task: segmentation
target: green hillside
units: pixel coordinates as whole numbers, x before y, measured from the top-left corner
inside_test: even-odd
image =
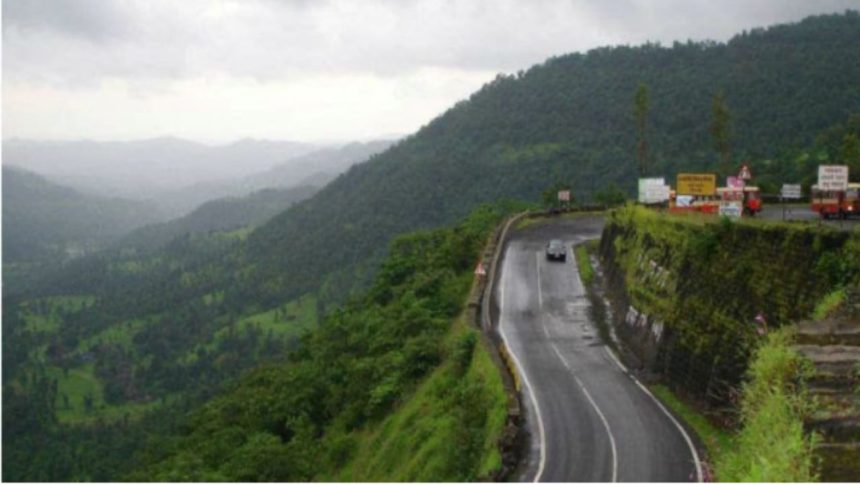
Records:
[[[342,471],[356,479],[469,480],[488,475],[501,464],[496,443],[505,422],[505,397],[499,376],[483,349],[477,350],[476,330],[452,321],[460,313],[472,282],[474,262],[501,214],[485,207],[454,228],[410,234],[397,238],[370,291],[327,317],[317,330],[308,336],[290,364],[261,368],[242,378],[234,388],[196,411],[165,457],[162,446],[152,446],[154,462],[132,475],[133,480],[163,480],[292,481],[331,477]],[[381,452],[381,462],[368,455],[362,443],[371,444]],[[420,427],[424,437],[409,432]]]
[[[52,183],[38,175],[21,169],[4,166],[2,171],[3,179],[3,267],[4,283],[16,285],[29,280],[46,266],[52,265],[56,266],[65,261],[100,249],[136,228],[155,221],[158,217],[150,205],[141,202],[83,194],[70,188]]]
[[[309,198],[320,189],[314,186],[300,186],[289,188],[270,188],[257,191],[242,197],[225,197],[206,202],[187,215],[167,222],[145,226],[132,232],[122,239],[117,245],[121,249],[151,250],[160,248],[175,238],[188,234],[204,234],[212,232],[229,231],[259,225],[281,212],[296,202]]]
[[[508,197],[536,201],[541,191],[556,181],[569,182],[578,199],[588,199],[592,192],[614,182],[631,193],[635,182],[633,96],[640,82],[649,86],[652,107],[647,134],[654,165],[650,172],[671,176],[677,171],[716,167],[717,157],[709,133],[712,97],[722,89],[731,113],[731,150],[734,161],[771,158],[783,152],[810,145],[818,133],[860,111],[860,63],[848,61],[860,57],[860,13],[811,17],[799,23],[742,33],[726,43],[677,43],[672,46],[611,47],[557,57],[512,76],[502,75],[389,150],[352,169],[309,200],[280,215],[249,237],[246,254],[255,267],[240,289],[244,297],[255,297],[265,303],[319,289],[330,272],[337,271],[337,279],[356,276],[349,271],[360,261],[380,256],[391,237],[400,232],[445,224],[465,215],[478,203]]]

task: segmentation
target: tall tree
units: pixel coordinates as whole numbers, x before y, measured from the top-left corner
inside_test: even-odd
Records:
[[[718,90],[714,96],[712,103],[712,117],[710,129],[715,148],[720,156],[719,168],[722,175],[729,175],[732,169],[730,140],[731,132],[731,116],[725,100],[725,96],[723,90]]]
[[[636,149],[639,173],[640,177],[646,176],[648,165],[648,146],[646,134],[647,117],[650,106],[649,91],[646,84],[640,83],[636,91],[634,99],[634,113],[636,124],[637,140]]]

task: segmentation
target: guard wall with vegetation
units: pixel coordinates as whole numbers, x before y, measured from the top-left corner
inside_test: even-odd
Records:
[[[860,271],[860,235],[813,226],[753,221],[732,222],[727,219],[673,216],[638,207],[627,207],[608,214],[600,248],[611,296],[616,303],[616,329],[646,368],[663,374],[671,385],[715,406],[725,406],[736,403],[737,391],[753,350],[767,331],[809,316],[818,300],[836,288],[858,278]]]

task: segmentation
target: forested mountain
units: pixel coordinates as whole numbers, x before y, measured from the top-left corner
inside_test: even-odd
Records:
[[[132,248],[144,251],[157,250],[177,237],[188,234],[197,235],[220,231],[228,231],[256,226],[261,224],[295,203],[310,197],[319,190],[319,186],[299,186],[291,188],[267,188],[242,197],[227,197],[206,202],[187,215],[167,222],[149,225],[136,230],[127,235],[116,246],[125,249]]]
[[[745,32],[724,43],[677,43],[672,46],[608,47],[554,58],[515,75],[500,76],[417,132],[367,163],[355,166],[311,199],[281,214],[249,237],[247,253],[256,268],[236,290],[267,303],[318,289],[333,270],[341,280],[358,262],[379,256],[394,233],[443,224],[462,216],[478,203],[505,197],[536,200],[542,190],[556,182],[571,183],[575,197],[586,200],[593,191],[614,182],[631,193],[636,179],[633,99],[637,86],[644,83],[650,89],[651,105],[647,134],[653,166],[649,172],[670,177],[680,170],[715,169],[718,157],[709,133],[713,97],[722,90],[731,115],[731,153],[734,161],[772,157],[811,144],[817,134],[860,110],[860,13],[812,17],[798,23]]]
[[[370,156],[383,151],[391,145],[393,141],[381,140],[364,143],[355,142],[339,147],[325,147],[300,156],[295,157],[262,171],[234,179],[198,183],[165,193],[161,196],[163,203],[175,213],[182,213],[190,207],[195,207],[206,201],[229,196],[243,196],[253,192],[267,188],[282,188],[304,186],[315,186],[322,187],[353,165],[367,160]]]
[[[18,262],[58,262],[95,250],[139,227],[156,220],[158,216],[151,205],[142,202],[86,195],[69,188],[52,183],[33,173],[3,165],[3,264]]]
[[[353,164],[361,162],[391,145],[392,141],[384,140],[361,143],[355,142],[340,146],[318,146],[302,143],[256,140],[244,140],[221,146],[210,146],[176,138],[160,138],[148,140],[121,142],[77,141],[73,142],[9,140],[3,142],[3,162],[33,171],[53,182],[62,184],[87,193],[146,201],[157,206],[163,216],[162,220],[183,216],[205,202],[230,196],[240,197],[265,188],[283,188],[307,185],[323,186]]]

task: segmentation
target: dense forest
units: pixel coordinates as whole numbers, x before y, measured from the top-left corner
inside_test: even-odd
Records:
[[[151,251],[162,247],[179,236],[229,231],[260,225],[295,203],[310,197],[319,190],[319,186],[298,186],[291,188],[271,188],[263,189],[242,197],[228,197],[212,200],[203,204],[187,215],[164,223],[148,225],[134,231],[126,236],[112,248],[125,250],[134,249],[141,251]]]
[[[727,43],[677,43],[672,46],[610,47],[554,58],[515,75],[502,75],[395,146],[348,170],[320,191],[263,223],[235,205],[236,224],[261,222],[262,226],[237,228],[222,205],[203,206],[195,218],[143,230],[107,250],[71,261],[30,287],[3,290],[3,476],[5,480],[223,479],[227,480],[361,478],[357,439],[367,435],[438,369],[446,379],[471,372],[469,336],[450,338],[451,321],[461,305],[478,249],[503,210],[481,209],[456,228],[427,230],[457,223],[485,202],[513,199],[534,203],[549,186],[569,183],[577,200],[586,202],[611,185],[631,193],[637,175],[634,94],[640,84],[649,86],[648,173],[670,177],[679,170],[716,169],[721,159],[709,132],[714,95],[722,90],[730,116],[731,162],[750,161],[764,185],[808,181],[811,160],[836,160],[848,153],[860,110],[860,42],[860,14],[849,12],[740,34]],[[485,405],[475,388],[460,388],[455,395],[433,394],[464,420],[449,425],[466,433],[456,437],[474,447],[436,475],[410,476],[427,480],[476,478],[487,471],[483,446],[477,444],[484,421],[467,411]],[[266,208],[286,198],[245,200]],[[308,467],[316,458],[328,463],[318,471]]]

